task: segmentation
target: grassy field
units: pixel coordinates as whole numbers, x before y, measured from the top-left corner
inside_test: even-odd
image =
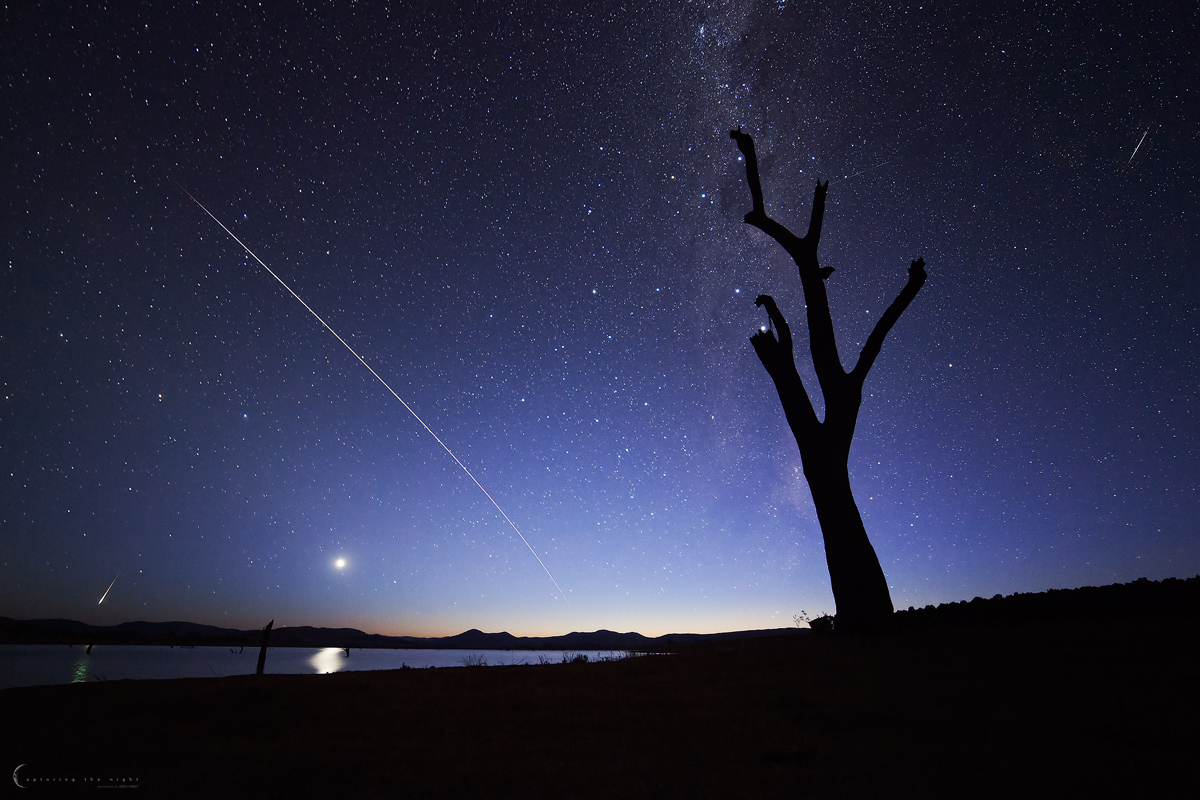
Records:
[[[809,635],[697,647],[682,653],[606,663],[117,682],[12,689],[0,691],[6,770],[25,763],[20,780],[33,789],[96,790],[101,784],[137,785],[136,793],[172,796],[339,797],[972,797],[1193,796],[1200,755],[1197,620],[1129,617],[1108,624],[1094,621],[910,630],[873,638]],[[73,778],[76,782],[39,783],[36,778]]]

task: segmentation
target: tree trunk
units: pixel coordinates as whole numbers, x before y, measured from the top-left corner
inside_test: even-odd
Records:
[[[880,351],[884,338],[926,281],[923,258],[911,262],[908,282],[871,332],[854,369],[847,374],[838,356],[824,282],[834,270],[818,266],[817,251],[828,184],[817,184],[809,230],[802,239],[766,215],[752,138],[738,130],[730,132],[744,155],[754,208],[744,220],[771,236],[792,256],[798,267],[806,306],[812,360],[825,401],[826,419],[819,422],[795,366],[791,330],[772,297],[760,294],[755,304],[766,309],[772,328],[750,337],[756,353],[773,380],[790,427],[797,442],[822,531],[836,608],[836,629],[843,631],[877,631],[887,626],[894,611],[885,577],[852,495],[848,472],[849,451],[862,398],[863,382]]]
[[[829,464],[825,474],[818,480],[808,479],[822,532],[827,563],[836,604],[836,627],[845,631],[874,631],[886,625],[894,610],[885,576],[868,537],[850,487],[848,471],[844,462],[839,471],[834,464]]]

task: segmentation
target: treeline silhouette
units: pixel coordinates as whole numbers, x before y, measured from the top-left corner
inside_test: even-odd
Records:
[[[977,596],[973,600],[932,605],[895,612],[893,625],[899,629],[947,625],[980,625],[1043,621],[1118,619],[1143,616],[1200,616],[1200,575],[1186,579],[1168,578],[1161,581],[1153,581],[1143,578],[1127,583],[1052,590],[1036,593],[1018,593],[1006,596],[996,595],[988,600]]]

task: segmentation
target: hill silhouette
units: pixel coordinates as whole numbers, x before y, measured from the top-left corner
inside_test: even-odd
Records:
[[[691,644],[797,634],[796,628],[752,630],[710,634],[670,634],[649,638],[637,632],[621,633],[607,630],[576,632],[550,637],[518,637],[506,632],[488,633],[475,629],[447,637],[388,636],[367,633],[357,629],[298,626],[272,629],[270,647],[330,647],[368,649],[550,650],[632,650],[646,652],[666,651]],[[262,639],[262,631],[230,629],[187,622],[129,622],[111,626],[94,626],[73,620],[57,619],[17,620],[0,616],[0,644],[103,644],[191,646],[235,646],[258,647]]]
[[[1200,576],[1187,579],[1168,578],[1158,582],[1142,578],[1128,583],[981,598],[895,612],[893,625],[902,630],[934,626],[992,624],[1010,622],[1110,619],[1131,616],[1200,616]],[[622,650],[648,652],[667,652],[698,644],[798,634],[797,628],[749,630],[709,634],[675,633],[651,638],[636,632],[593,631],[546,637],[517,637],[507,632],[489,633],[474,629],[448,637],[384,636],[355,629],[300,626],[273,629],[271,647],[330,647],[368,649],[557,650]],[[17,620],[0,616],[0,644],[124,644],[190,646],[259,646],[262,630],[238,630],[187,622],[129,622],[111,626],[93,626],[78,621],[61,619]]]

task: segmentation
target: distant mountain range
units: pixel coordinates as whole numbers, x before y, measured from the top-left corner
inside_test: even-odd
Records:
[[[798,628],[754,630],[712,634],[670,634],[658,637],[647,637],[635,632],[621,633],[605,630],[572,633],[550,637],[517,637],[507,632],[487,633],[474,629],[453,636],[428,638],[371,634],[353,628],[323,628],[301,626],[273,628],[270,638],[271,647],[323,647],[389,649],[532,650],[615,650],[662,651],[694,643],[801,634]],[[22,620],[0,617],[0,644],[125,644],[191,646],[260,646],[263,631],[230,629],[187,622],[130,622],[112,626],[96,626],[65,619]]]
[[[1182,580],[1169,577],[1160,582],[1143,578],[1124,584],[1025,593],[908,609],[895,614],[895,628],[904,629],[951,624],[998,624],[1045,620],[1200,615],[1200,576]],[[488,633],[473,629],[454,636],[427,638],[370,634],[351,628],[319,628],[304,626],[273,629],[270,639],[271,647],[332,647],[347,648],[499,650],[626,650],[664,652],[691,644],[807,634],[808,629],[788,628],[753,630],[711,634],[671,634],[655,637],[609,631],[577,632],[551,637],[517,637],[506,632]],[[0,616],[0,644],[126,644],[192,646],[260,646],[263,637],[260,630],[243,631],[185,622],[131,622],[104,627],[64,619],[20,620]]]

